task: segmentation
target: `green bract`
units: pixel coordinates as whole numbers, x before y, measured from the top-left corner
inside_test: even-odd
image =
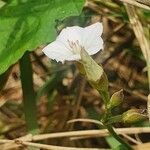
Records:
[[[121,91],[116,92],[112,95],[110,100],[108,104],[108,108],[111,109],[119,105],[123,102],[124,95],[123,94],[123,90],[119,90]]]
[[[21,58],[25,51],[29,50],[30,51],[34,50],[34,49],[43,44],[45,44],[53,40],[54,40],[56,34],[55,25],[55,20],[58,19],[63,19],[68,16],[79,15],[82,9],[85,0],[27,0],[20,2],[22,1],[10,0],[12,1],[8,3],[0,9],[0,74],[1,74],[7,70],[9,66],[15,63]]]

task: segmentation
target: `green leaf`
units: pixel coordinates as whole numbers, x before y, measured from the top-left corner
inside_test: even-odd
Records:
[[[35,92],[33,86],[33,78],[32,65],[30,60],[30,56],[28,52],[26,52],[23,56],[21,60],[20,61],[20,65],[21,81],[23,97],[24,110],[25,118],[26,123],[28,132],[32,134],[38,134],[38,125],[37,116],[36,101]],[[29,147],[28,150],[39,150],[39,148],[31,147]]]
[[[55,38],[56,34],[55,25],[55,21],[58,19],[63,19],[69,16],[72,16],[79,15],[82,9],[85,0],[26,0],[22,1],[12,0],[10,2],[5,4],[0,10],[0,67],[0,74],[1,74],[7,70],[9,66],[17,62],[22,56],[26,50],[32,51],[33,50],[37,47],[52,41]]]
[[[112,150],[127,150],[127,149],[124,145],[120,144],[121,143],[117,141],[114,137],[110,136],[111,137],[107,137],[105,138],[108,143],[110,146]]]
[[[24,108],[25,118],[28,130],[31,134],[36,134],[38,131],[37,114],[36,105],[36,101],[35,92],[33,86],[33,79],[32,64],[30,62],[30,57],[29,53],[26,52],[20,61],[20,67],[21,77],[21,81],[23,96],[23,100]]]

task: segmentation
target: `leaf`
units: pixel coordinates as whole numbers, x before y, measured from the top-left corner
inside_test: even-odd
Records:
[[[3,6],[0,10],[0,67],[0,74],[1,74],[7,70],[9,66],[15,63],[21,58],[25,51],[29,50],[30,51],[34,50],[37,47],[52,41],[55,38],[56,34],[55,25],[55,21],[58,19],[63,19],[69,16],[79,15],[82,9],[85,0],[31,0],[19,1],[15,0],[11,0],[11,1]]]
[[[127,148],[123,145],[118,142],[114,137],[110,136],[111,137],[107,137],[105,138],[109,145],[110,145],[111,149],[116,150],[127,150]]]

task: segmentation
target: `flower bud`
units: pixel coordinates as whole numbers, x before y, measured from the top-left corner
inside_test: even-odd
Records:
[[[139,109],[131,109],[123,113],[122,118],[124,123],[136,123],[144,120],[148,117],[144,114],[143,115],[143,110]]]
[[[81,62],[83,65],[85,72],[85,74],[89,82],[93,87],[99,91],[108,91],[108,80],[106,75],[102,67],[103,66],[98,65],[88,54],[84,49],[82,49],[80,54],[81,56]]]
[[[111,109],[117,106],[123,102],[124,95],[123,94],[123,90],[121,89],[120,91],[116,92],[112,95],[107,107],[109,108],[107,109]]]

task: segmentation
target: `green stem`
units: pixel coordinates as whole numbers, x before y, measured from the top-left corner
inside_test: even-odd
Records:
[[[120,122],[122,121],[122,115],[116,115],[118,116],[108,117],[107,124],[106,122],[107,125]]]
[[[129,150],[133,150],[133,148],[119,137],[112,127],[111,125],[106,125],[105,124],[104,122],[104,126],[106,126],[106,127],[107,129],[114,138],[123,145]],[[107,109],[107,105],[109,101],[110,98],[109,93],[108,91],[102,92],[99,91],[99,93],[100,93],[102,97],[104,102],[105,102],[106,110],[106,114],[104,118],[105,119],[107,119],[108,115],[109,117],[110,112],[110,111],[111,110]],[[116,119],[118,119],[117,117]],[[120,119],[120,116],[119,117]],[[104,121],[105,123],[105,120]]]
[[[105,103],[105,105],[106,107],[108,103],[110,99],[109,92],[105,91],[99,91],[99,95],[100,94],[102,98],[104,103]],[[106,109],[107,109],[108,108],[106,108]]]
[[[111,134],[114,138],[127,148],[127,150],[133,150],[133,148],[127,143],[117,135],[113,128],[109,125],[106,126],[107,129]]]
[[[32,67],[30,61],[30,57],[28,52],[27,51],[21,59],[20,62],[21,79],[21,80],[23,95],[23,101],[24,107],[25,119],[27,124],[27,128],[29,132],[33,134],[37,133],[38,126],[37,121],[36,103],[35,93],[33,87],[32,69]]]

